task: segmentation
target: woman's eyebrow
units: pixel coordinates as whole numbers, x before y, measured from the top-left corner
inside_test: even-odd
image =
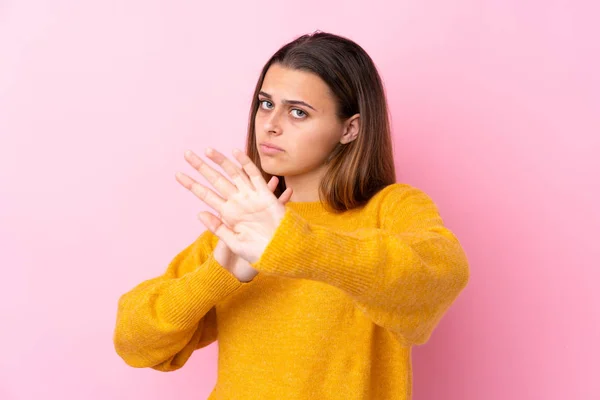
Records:
[[[315,111],[317,111],[316,109],[309,104],[303,101],[295,100],[289,100],[283,99],[282,102],[284,104],[299,105],[303,105]],[[269,99],[272,99],[272,96],[266,92],[260,91],[259,94]]]

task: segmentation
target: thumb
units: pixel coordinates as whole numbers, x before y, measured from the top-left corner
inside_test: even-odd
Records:
[[[228,227],[228,225],[223,222],[217,217],[211,213],[206,211],[201,211],[197,216],[200,221],[216,236],[225,243],[225,245],[235,253],[237,254],[237,249],[235,248],[236,240],[236,235],[234,231]]]
[[[197,214],[198,219],[214,234],[216,234],[216,232],[219,227],[219,226],[223,224],[219,217],[217,217],[211,213],[206,211],[204,211]]]
[[[279,198],[279,201],[283,204],[285,204],[290,200],[292,195],[293,189],[288,187],[281,195]]]
[[[280,196],[278,200],[283,204],[285,204],[290,200],[292,193],[293,189],[291,188],[286,188],[286,189]],[[276,176],[272,176],[268,183],[267,184],[268,187],[273,193],[277,187],[279,180],[280,179]]]

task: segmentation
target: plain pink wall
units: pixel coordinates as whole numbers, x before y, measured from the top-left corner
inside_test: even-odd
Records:
[[[372,55],[384,79],[391,107],[398,179],[424,189],[437,201],[445,221],[462,241],[471,261],[472,279],[427,345],[414,349],[415,400],[590,399],[599,397],[600,316],[598,231],[600,103],[598,6],[582,2],[552,1],[351,1],[257,2],[125,1],[0,1],[0,264],[3,268],[0,295],[0,399],[206,399],[216,379],[216,345],[197,351],[183,369],[169,374],[127,367],[112,348],[117,298],[136,284],[163,272],[168,262],[205,229],[195,215],[205,207],[174,180],[176,170],[191,171],[182,157],[187,147],[201,152],[208,145],[227,152],[244,144],[250,95],[262,65],[279,46],[299,35],[319,29],[349,36]]]

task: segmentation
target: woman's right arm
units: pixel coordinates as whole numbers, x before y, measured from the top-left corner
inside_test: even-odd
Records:
[[[243,285],[236,277],[216,261],[213,253],[214,245],[217,239],[210,231],[206,230],[197,239],[174,258],[163,275],[144,281],[119,298],[116,323],[113,339],[115,349],[119,356],[131,367],[148,367],[163,371],[171,371],[182,367],[190,357],[193,351],[214,342],[217,338],[215,305]]]

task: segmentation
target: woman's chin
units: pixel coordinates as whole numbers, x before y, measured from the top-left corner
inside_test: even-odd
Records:
[[[263,157],[265,158],[261,158],[261,168],[266,172],[272,175],[282,175],[278,172],[280,172],[280,168],[278,168],[278,163],[268,157]]]
[[[265,166],[264,164],[260,166],[262,167],[262,169],[267,173],[274,176],[281,176],[280,170],[276,168]]]

